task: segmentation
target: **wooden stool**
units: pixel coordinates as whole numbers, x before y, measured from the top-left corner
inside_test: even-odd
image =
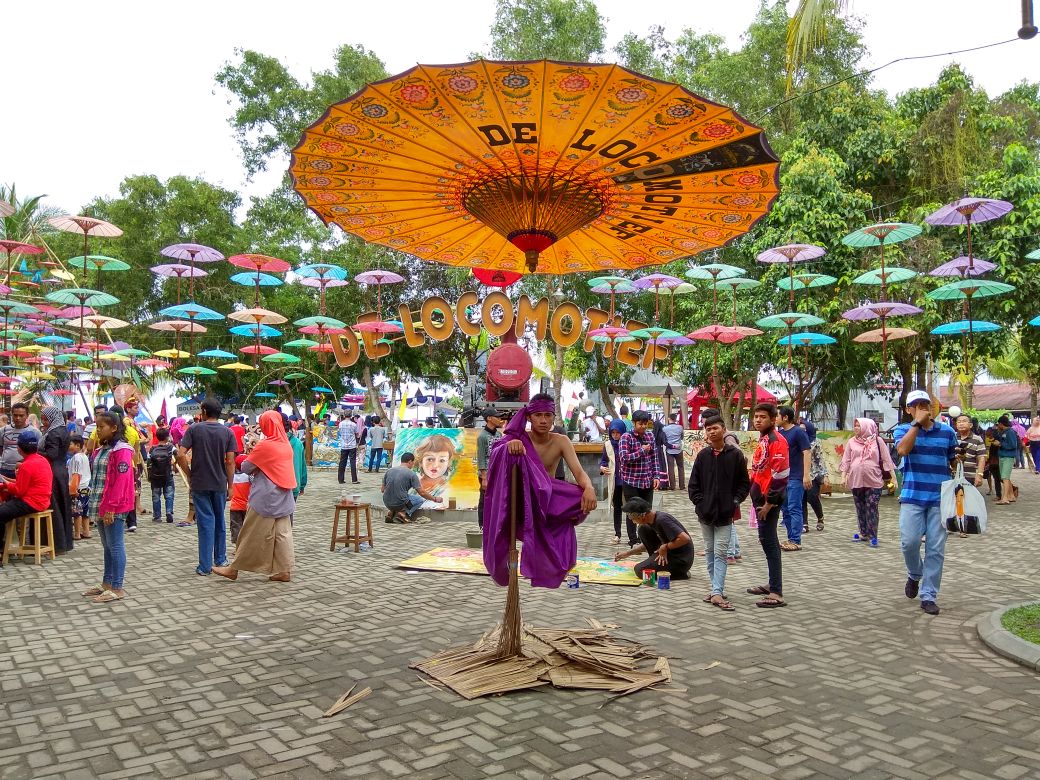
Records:
[[[359,552],[361,542],[367,541],[371,547],[374,547],[371,516],[371,505],[367,503],[356,503],[349,501],[336,503],[333,524],[330,551],[335,551],[337,542],[341,542],[347,545],[353,543],[355,552]],[[345,533],[342,537],[337,535],[341,512],[346,512],[345,525]],[[362,536],[360,530],[361,513],[364,509],[367,534]],[[351,529],[351,522],[353,518],[353,529]]]
[[[5,566],[10,555],[17,555],[24,560],[25,554],[33,554],[37,565],[42,564],[42,556],[48,553],[53,561],[56,557],[54,548],[52,510],[49,509],[15,518],[7,524],[6,537],[1,561]],[[33,543],[25,544],[32,522]],[[42,539],[44,524],[47,532],[48,543],[44,546]],[[14,544],[17,535],[18,545]]]

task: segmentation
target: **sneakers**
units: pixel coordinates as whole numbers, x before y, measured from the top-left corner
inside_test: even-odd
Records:
[[[137,531],[137,525],[127,526],[126,531],[129,533],[133,533]]]
[[[170,514],[166,516],[166,523],[170,524],[174,523],[174,515]]]
[[[940,613],[940,609],[937,604],[933,601],[921,601],[921,609],[925,612],[930,615],[937,615]]]
[[[908,578],[905,585],[904,592],[907,598],[912,599],[916,598],[918,595],[920,586],[920,582],[911,578]],[[922,609],[924,604],[929,602],[922,602]],[[934,602],[930,602],[933,606],[934,606]]]
[[[864,540],[864,538],[858,533],[854,533],[852,537],[852,541],[855,542],[859,542]]]

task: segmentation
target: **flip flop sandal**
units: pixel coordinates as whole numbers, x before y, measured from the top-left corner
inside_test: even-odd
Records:
[[[763,595],[768,596],[770,592],[769,588],[765,586],[758,586],[751,588],[749,588],[745,591],[749,594],[754,595]]]
[[[92,597],[101,595],[102,593],[107,592],[102,587],[98,586],[93,586],[80,594],[85,597]]]
[[[816,531],[820,532],[824,531],[824,523],[822,520],[817,522],[816,527]]]
[[[735,607],[731,603],[724,599],[720,601],[709,601],[713,606],[718,608],[724,611],[735,611]]]
[[[704,603],[713,603],[712,600],[713,596],[712,594],[708,594],[703,600]],[[726,600],[726,598],[723,594],[722,598]]]
[[[786,606],[785,600],[768,597],[757,602],[756,601],[756,606],[760,608],[777,608]]]
[[[788,541],[780,544],[781,550],[786,551],[797,551],[801,550],[801,546],[795,543]]]
[[[122,600],[124,597],[115,593],[114,591],[109,590],[95,597],[92,601],[99,604],[111,602],[111,601]]]

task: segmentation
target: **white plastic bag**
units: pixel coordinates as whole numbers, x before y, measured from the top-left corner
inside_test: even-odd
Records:
[[[971,534],[985,533],[987,525],[987,510],[984,497],[976,487],[964,478],[962,465],[958,463],[956,476],[942,483],[941,488],[940,510],[944,528],[949,532],[957,532]]]

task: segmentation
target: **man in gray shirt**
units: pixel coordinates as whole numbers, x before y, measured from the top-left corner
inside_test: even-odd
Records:
[[[495,442],[501,437],[501,427],[505,424],[498,410],[493,406],[484,407],[483,413],[485,425],[478,435],[476,449],[476,458],[479,481],[479,497],[477,511],[478,527],[482,529],[483,525],[483,516],[486,481],[490,451]]]
[[[5,425],[0,431],[0,443],[2,443],[2,456],[0,456],[0,474],[9,478],[15,478],[17,469],[24,458],[17,445],[18,438],[23,431],[36,431],[38,439],[40,438],[38,429],[27,424],[29,412],[28,406],[24,403],[13,403],[11,416],[12,424]]]
[[[368,440],[370,447],[367,472],[372,472],[379,473],[380,468],[383,455],[383,447],[386,436],[386,429],[382,424],[380,418],[376,417],[372,424],[368,430]]]
[[[440,502],[444,500],[421,490],[419,476],[413,469],[415,457],[411,452],[401,454],[400,461],[401,465],[388,469],[382,480],[383,503],[387,510],[386,523],[406,523],[413,522],[420,524],[429,522],[431,518],[424,516],[412,517],[425,500]],[[410,493],[412,489],[416,491],[417,496]]]

